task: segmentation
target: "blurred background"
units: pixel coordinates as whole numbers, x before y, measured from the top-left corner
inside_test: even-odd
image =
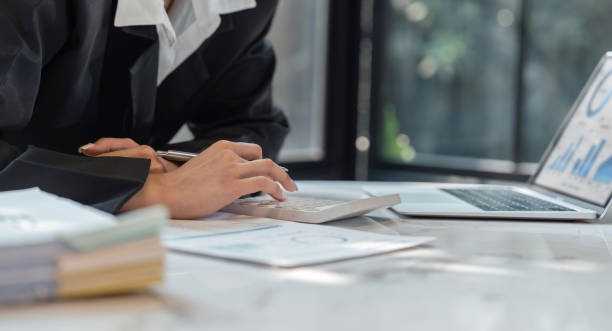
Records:
[[[277,52],[278,68],[274,86],[275,102],[289,115],[292,131],[281,154],[281,162],[289,166],[293,176],[301,179],[440,180],[468,180],[474,178],[522,180],[535,170],[535,166],[601,56],[612,47],[612,2],[606,0],[386,0],[281,0],[270,38]]]

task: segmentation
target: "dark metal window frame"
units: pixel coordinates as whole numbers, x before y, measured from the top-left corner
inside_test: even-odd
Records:
[[[294,162],[284,163],[290,168],[292,177],[296,179],[342,179],[349,180],[355,178],[355,150],[354,143],[356,135],[356,112],[358,75],[360,27],[360,1],[346,0],[335,0],[329,2],[329,19],[326,90],[324,156],[323,160],[310,162]]]

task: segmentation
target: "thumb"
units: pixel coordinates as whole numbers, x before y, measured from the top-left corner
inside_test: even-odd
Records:
[[[130,139],[118,138],[102,138],[94,143],[89,143],[85,145],[80,147],[78,151],[83,154],[89,156],[96,156],[105,153],[133,148],[135,148],[140,145]]]

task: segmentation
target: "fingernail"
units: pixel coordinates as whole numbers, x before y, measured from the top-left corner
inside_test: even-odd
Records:
[[[94,146],[94,144],[93,143],[89,143],[85,145],[84,145],[80,147],[79,146],[78,152],[82,154],[83,152],[84,151]]]
[[[298,191],[299,189],[296,183],[294,183],[296,182],[292,180],[293,188],[294,186],[294,191]]]
[[[287,196],[285,192],[281,190],[280,196],[282,200],[286,200],[287,198]]]

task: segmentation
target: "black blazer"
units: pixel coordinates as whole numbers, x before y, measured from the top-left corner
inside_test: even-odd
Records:
[[[282,112],[273,107],[271,100],[271,82],[275,67],[275,56],[271,47],[265,40],[278,0],[258,0],[256,8],[222,16],[221,27],[157,88],[158,37],[154,26],[117,28],[112,25],[118,0],[1,0],[0,5],[0,170],[0,191],[38,186],[46,191],[57,194],[113,212],[122,206],[142,185],[147,178],[149,161],[123,158],[90,158],[74,155],[78,147],[101,137],[130,137],[139,143],[161,148],[201,151],[218,139],[253,142],[261,145],[267,157],[275,158],[288,131],[288,123]],[[185,122],[189,125],[196,139],[176,146],[165,145]]]

